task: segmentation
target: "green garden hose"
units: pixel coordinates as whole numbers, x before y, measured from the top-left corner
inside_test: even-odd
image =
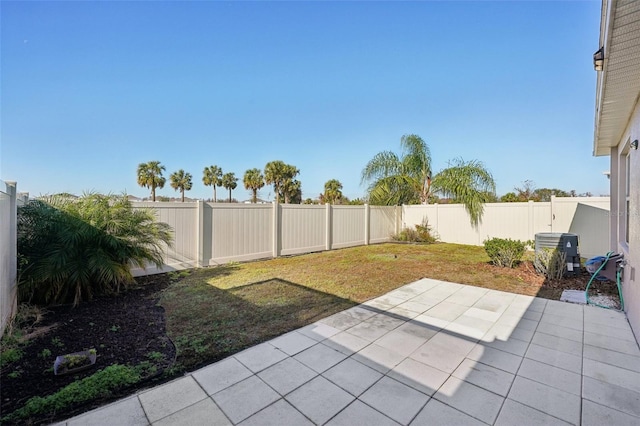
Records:
[[[605,267],[609,259],[614,253],[611,251],[606,254],[605,259],[598,268],[592,275],[587,285],[585,292],[586,299],[586,303],[603,308],[608,309],[619,311],[624,311],[624,301],[621,286],[621,280],[622,268],[618,268],[616,275],[616,282],[619,294],[620,302],[620,310],[616,309],[593,302],[589,301],[589,294],[588,292],[591,285],[596,276],[598,276],[599,272]]]

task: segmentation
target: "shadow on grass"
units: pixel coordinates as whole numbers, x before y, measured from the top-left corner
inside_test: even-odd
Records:
[[[192,370],[209,363],[214,362],[246,348],[270,339],[356,305],[355,302],[284,280],[277,278],[222,290],[211,285],[203,279],[186,279],[174,284],[163,292],[160,303],[165,309],[168,334],[176,345],[178,353],[178,368],[185,370]]]

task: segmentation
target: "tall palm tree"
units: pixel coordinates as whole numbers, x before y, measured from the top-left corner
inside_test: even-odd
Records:
[[[369,202],[373,204],[386,205],[413,204],[427,204],[431,196],[437,194],[451,198],[456,202],[464,204],[472,225],[477,226],[480,222],[489,194],[495,194],[495,183],[491,174],[484,166],[482,162],[476,160],[466,161],[458,159],[449,162],[448,167],[434,175],[431,166],[431,155],[428,145],[418,135],[404,135],[401,139],[402,154],[398,155],[390,151],[384,151],[377,154],[367,163],[362,173],[362,183],[368,183]]]
[[[170,181],[171,187],[176,190],[180,190],[181,194],[181,201],[184,202],[184,192],[192,189],[192,176],[190,173],[186,173],[183,169],[178,170],[180,171],[175,172],[170,175]]]
[[[151,161],[146,163],[139,163],[137,170],[137,181],[140,186],[150,188],[151,192],[152,201],[156,202],[156,188],[162,189],[167,180],[162,176],[162,172],[166,170],[164,166],[158,161]]]
[[[281,198],[283,198],[287,204],[294,194],[295,195],[300,188],[300,182],[294,179],[300,172],[295,166],[286,164],[283,161],[277,160],[266,163],[265,170],[265,180],[267,184],[273,184],[276,200],[279,204]]]
[[[321,197],[324,202],[330,204],[334,204],[342,199],[343,195],[341,189],[342,191],[343,186],[340,181],[335,179],[331,179],[324,184],[324,192]]]
[[[251,190],[252,195],[251,202],[256,204],[257,200],[257,191],[262,188],[265,184],[263,175],[261,170],[257,168],[246,170],[243,181],[245,189]]]
[[[222,186],[229,190],[229,202],[233,201],[232,200],[231,193],[232,189],[236,189],[237,185],[238,178],[236,178],[234,172],[229,172],[231,173],[227,173],[222,176]]]
[[[205,186],[213,186],[213,202],[217,202],[217,198],[216,189],[217,186],[222,186],[222,178],[223,172],[221,168],[215,165],[204,168],[203,172],[203,176],[202,180]]]

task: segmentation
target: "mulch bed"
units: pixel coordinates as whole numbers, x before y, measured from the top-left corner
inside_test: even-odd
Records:
[[[156,304],[160,292],[171,283],[167,274],[138,278],[139,287],[114,297],[100,298],[82,304],[75,308],[65,306],[49,309],[34,331],[39,336],[31,338],[29,344],[23,348],[24,355],[20,360],[5,367],[1,373],[1,399],[0,414],[5,415],[19,408],[31,397],[52,394],[71,382],[88,376],[112,364],[135,365],[153,359],[158,368],[158,374],[154,377],[123,390],[109,398],[75,406],[63,411],[52,413],[44,418],[34,419],[34,424],[45,424],[65,419],[172,378],[170,374],[162,373],[175,362],[176,352],[175,347],[166,334],[164,309]],[[509,272],[514,275],[514,281],[524,284],[528,289],[524,293],[557,300],[564,289],[584,290],[591,276],[584,270],[579,276],[556,281],[549,281],[536,274],[529,262],[524,262]],[[98,356],[94,367],[79,373],[65,376],[55,376],[52,369],[55,356],[95,348]],[[618,295],[615,283],[595,282],[594,289],[602,293]],[[479,266],[485,268],[496,268],[487,264]]]
[[[158,293],[170,283],[167,275],[159,275],[139,280],[141,287],[112,297],[103,297],[82,304],[75,308],[68,306],[48,308],[43,318],[32,331],[33,337],[23,349],[24,355],[20,360],[6,366],[1,373],[1,409],[2,417],[23,406],[28,399],[34,396],[44,396],[54,393],[70,383],[93,374],[98,370],[114,364],[129,365],[133,366],[148,360],[157,366],[158,372],[155,376],[135,385],[135,389],[125,389],[107,400],[95,400],[90,403],[76,406],[64,411],[52,413],[45,418],[35,419],[35,423],[44,424],[64,419],[84,411],[94,408],[145,387],[151,386],[163,379],[162,372],[175,361],[176,352],[173,344],[166,335],[164,309],[156,304]],[[52,367],[56,356],[91,349],[96,349],[97,360],[94,366],[79,373],[59,376],[54,375]]]

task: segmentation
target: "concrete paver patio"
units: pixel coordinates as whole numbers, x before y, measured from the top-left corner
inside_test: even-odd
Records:
[[[528,424],[563,425],[640,424],[640,350],[624,314],[595,307],[577,305],[423,278],[375,299],[249,349],[173,381],[62,422],[68,425],[321,425],[483,425],[524,425]]]

